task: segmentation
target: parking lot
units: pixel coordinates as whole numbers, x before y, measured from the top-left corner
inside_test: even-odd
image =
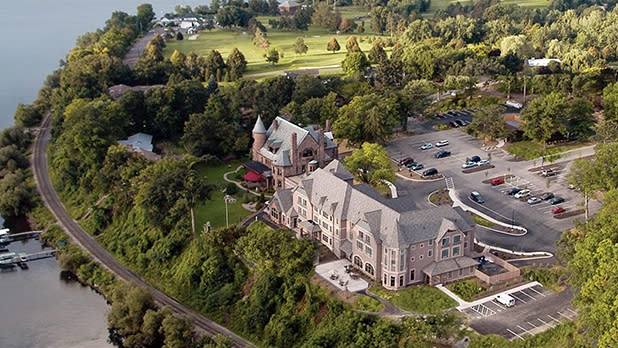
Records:
[[[506,307],[498,302],[493,298],[484,302],[465,309],[459,309],[471,320],[470,327],[482,334],[496,334],[511,340],[522,339],[527,335],[533,335],[553,327],[565,319],[572,320],[577,314],[570,306],[571,294],[566,290],[560,293],[554,293],[541,286],[537,285],[529,288],[506,293],[515,299],[515,305],[511,307]]]
[[[513,157],[499,148],[485,148],[479,140],[459,130],[449,130],[418,135],[394,140],[388,144],[387,150],[392,159],[396,161],[410,156],[417,162],[423,163],[425,169],[435,168],[446,177],[452,179],[456,192],[464,203],[497,219],[506,223],[513,223],[528,228],[527,236],[514,238],[489,232],[479,228],[476,235],[484,242],[512,250],[527,251],[544,251],[555,252],[556,248],[555,243],[563,231],[573,226],[573,218],[557,219],[553,218],[552,205],[547,201],[531,205],[505,194],[506,190],[512,186],[530,189],[533,196],[549,192],[564,198],[565,202],[558,204],[568,211],[580,209],[582,199],[580,193],[567,188],[566,178],[568,163],[562,164],[557,175],[546,178],[528,169],[541,166],[540,161],[515,161]],[[489,159],[492,164],[486,169],[467,174],[462,172],[462,166],[471,156],[479,156],[483,159]],[[494,186],[483,182],[496,177],[509,177],[505,183]],[[477,191],[483,196],[485,203],[480,204],[469,199],[471,191]],[[451,151],[451,155],[444,158],[434,158],[435,153],[441,150]],[[448,140],[449,145],[438,148],[434,145],[441,140]],[[413,192],[405,187],[408,183],[398,181],[398,186],[402,186],[402,191]],[[420,149],[424,143],[432,143],[434,147],[424,150]],[[591,207],[593,212],[599,205],[593,201]]]

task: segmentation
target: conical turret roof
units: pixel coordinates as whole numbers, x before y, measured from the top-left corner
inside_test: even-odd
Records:
[[[266,132],[265,126],[264,125],[262,121],[260,116],[258,116],[254,127],[252,132],[254,133],[265,134]]]

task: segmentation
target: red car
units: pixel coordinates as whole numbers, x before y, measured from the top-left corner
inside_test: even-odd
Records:
[[[402,165],[406,165],[415,161],[413,159],[412,157],[406,157],[406,158],[399,161],[400,164]]]
[[[555,214],[556,214],[560,213],[565,212],[566,209],[563,208],[559,206],[552,208],[552,213]]]
[[[506,181],[502,178],[495,178],[491,180],[491,185],[499,185],[504,183]]]

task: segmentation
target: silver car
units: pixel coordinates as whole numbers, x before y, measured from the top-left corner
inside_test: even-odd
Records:
[[[422,150],[430,149],[434,146],[430,143],[426,143],[424,144],[419,148]]]

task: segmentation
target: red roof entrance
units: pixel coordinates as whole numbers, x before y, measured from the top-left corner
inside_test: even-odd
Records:
[[[251,182],[258,182],[262,180],[262,176],[259,174],[252,171],[248,171],[246,175],[244,177],[245,180]]]

